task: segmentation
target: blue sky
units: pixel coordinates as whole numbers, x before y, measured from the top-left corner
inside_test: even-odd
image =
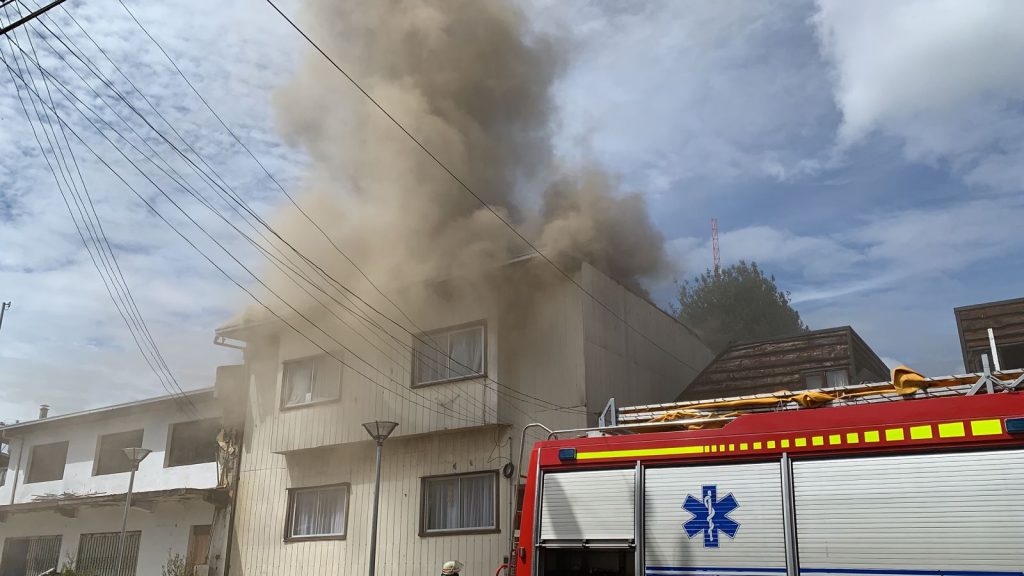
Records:
[[[557,153],[566,161],[595,160],[647,197],[650,214],[664,237],[675,270],[649,286],[663,304],[672,299],[672,275],[686,279],[710,265],[709,218],[719,218],[723,261],[756,260],[775,275],[812,328],[851,324],[882,357],[937,375],[961,370],[952,307],[1021,295],[1024,187],[1024,37],[1014,28],[1024,17],[1021,2],[890,1],[753,3],[736,1],[588,2],[581,0],[531,0],[521,5],[539,31],[562,38],[569,51],[564,71],[554,87],[557,112],[553,130]],[[0,333],[0,419],[27,419],[45,402],[59,412],[162,393],[103,289],[46,169],[10,82],[0,84],[0,299],[14,301]],[[273,97],[307,49],[263,2],[175,0],[130,6],[215,108],[285,185],[295,185],[307,160],[277,135]],[[185,389],[211,384],[215,365],[238,360],[233,352],[212,346],[213,329],[247,303],[244,295],[194,254],[99,164],[85,159],[82,167],[127,278],[158,344]],[[282,201],[246,154],[227,136],[116,0],[71,0],[65,5],[186,137],[200,143],[219,169],[265,215]],[[99,56],[60,8],[43,22],[60,27]],[[44,65],[60,64],[54,53],[37,43]],[[284,9],[297,12],[300,2],[283,2]]]

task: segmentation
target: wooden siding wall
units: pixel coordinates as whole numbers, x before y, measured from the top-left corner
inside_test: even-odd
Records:
[[[968,370],[973,369],[968,365],[970,351],[976,349],[988,349],[989,345],[987,329],[992,328],[998,345],[1024,342],[1024,299],[960,308],[955,311],[963,345],[964,361]]]
[[[713,358],[712,352],[689,330],[664,312],[634,294],[590,265],[584,264],[581,270],[581,283],[600,303],[577,290],[583,311],[587,406],[592,424],[596,424],[596,416],[613,396],[619,406],[668,402],[675,398]],[[601,304],[611,309],[613,314]]]
[[[251,576],[335,576],[339,574],[362,574],[367,566],[374,477],[374,446],[369,441],[284,455],[259,450],[243,460],[230,574]],[[499,476],[499,518],[501,533],[419,537],[422,476],[500,469],[509,459],[508,428],[496,426],[483,429],[388,440],[384,450],[378,536],[378,574],[390,576],[420,576],[438,573],[443,562],[454,558],[466,564],[465,574],[491,574],[507,550],[509,481]],[[351,488],[345,540],[283,542],[287,509],[287,489],[349,482]]]
[[[786,390],[797,390],[806,388],[802,380],[804,372],[849,367],[851,357],[846,329],[813,333],[806,336],[789,340],[763,342],[733,346],[722,355],[684,391],[681,400],[703,399]]]
[[[890,372],[888,367],[877,355],[856,333],[851,331],[850,336],[853,358],[851,380],[851,385],[866,382],[881,382],[888,381],[890,377]]]

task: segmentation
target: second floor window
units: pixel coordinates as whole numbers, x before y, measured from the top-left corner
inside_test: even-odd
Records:
[[[26,483],[60,480],[63,478],[68,448],[68,441],[39,445],[32,447]]]
[[[292,407],[337,399],[340,395],[340,385],[341,373],[339,364],[326,355],[288,361],[283,364],[282,387],[282,407]]]
[[[219,448],[217,441],[217,436],[220,432],[221,424],[219,419],[214,418],[196,421],[172,424],[166,466],[171,467],[212,462],[216,460]]]
[[[128,431],[100,436],[94,475],[101,475],[127,472],[131,471],[131,463],[123,449],[131,447],[142,447],[143,430]]]
[[[413,383],[419,385],[476,376],[484,374],[486,350],[485,328],[483,324],[471,325],[431,332],[417,337],[414,341],[413,352]]]

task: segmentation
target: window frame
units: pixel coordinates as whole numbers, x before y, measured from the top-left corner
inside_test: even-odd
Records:
[[[806,371],[801,373],[801,385],[803,386],[802,390],[810,390],[814,388],[808,388],[807,378],[813,376],[820,376],[822,380],[822,388],[829,388],[828,381],[828,372],[841,371],[846,373],[847,386],[853,385],[851,374],[848,367],[835,367]]]
[[[174,442],[174,431],[177,426],[192,424],[199,422],[216,421],[220,423],[220,427],[223,428],[223,419],[218,416],[211,417],[172,423],[168,427],[168,431],[164,456],[163,468],[178,468],[186,466],[194,466],[218,462],[217,454],[215,452],[213,460],[200,462],[195,462],[184,464],[172,464],[171,461]],[[214,439],[215,444],[217,439]]]
[[[141,529],[127,530],[125,533],[125,557],[120,567],[116,565],[117,561],[115,556],[113,563],[115,564],[114,568],[117,573],[122,573],[121,568],[128,557],[128,552],[133,549],[129,545],[129,538],[137,535],[137,543],[134,548],[135,552],[135,557],[127,576],[136,576],[139,572],[139,559],[141,555],[142,533]],[[116,531],[109,532],[80,532],[77,545],[75,552],[75,565],[78,567],[84,564],[82,554],[86,547],[84,541],[87,537],[110,536],[119,537],[120,533]],[[91,570],[87,573],[93,573]]]
[[[24,484],[30,484],[59,481],[63,480],[66,468],[70,443],[68,439],[63,441],[51,442],[40,444],[36,444],[31,447],[28,464],[26,470]],[[54,446],[55,445],[64,444],[64,460],[61,466],[61,473],[59,477],[44,480],[32,479],[32,471],[36,463],[36,450],[41,447]]]
[[[500,496],[501,486],[499,480],[499,470],[494,469],[451,474],[446,474],[426,476],[421,477],[420,488],[420,516],[418,537],[438,537],[458,535],[492,534],[501,532],[500,505]],[[428,516],[427,511],[428,506],[427,487],[429,482],[456,478],[460,479],[475,476],[490,476],[494,485],[494,527],[482,527],[443,529],[427,529]]]
[[[351,484],[346,482],[321,485],[292,487],[287,489],[287,503],[283,539],[284,543],[296,542],[346,540],[348,532],[348,522],[351,511]],[[345,509],[343,523],[344,532],[341,534],[293,535],[293,517],[295,505],[295,494],[306,491],[327,489],[342,488],[345,495]]]
[[[488,372],[488,323],[484,320],[478,320],[445,327],[416,334],[412,343],[412,353],[411,388],[417,388],[474,379],[487,378]],[[481,332],[482,353],[481,362],[481,372],[472,374],[455,376],[434,380],[419,382],[419,369],[420,361],[418,356],[422,351],[417,348],[425,345],[424,342],[439,335],[445,335],[448,349],[450,350],[450,334],[477,329]],[[444,357],[449,361],[446,370],[451,374],[451,358],[450,353],[446,352]]]
[[[14,541],[28,541],[30,547],[33,540],[56,539],[56,563],[60,565],[60,555],[61,549],[64,543],[62,534],[48,534],[46,535],[7,536],[0,547],[0,570],[6,567],[10,561],[8,556],[9,548]],[[26,553],[25,559],[27,564],[28,557]]]
[[[285,411],[299,409],[333,403],[341,401],[343,368],[339,376],[337,386],[337,395],[332,398],[328,398],[293,404],[288,404],[286,399],[287,395],[287,384],[285,375],[286,365],[301,362],[312,362],[313,366],[313,370],[311,378],[310,393],[311,398],[316,381],[318,370],[318,364],[320,360],[336,360],[330,354],[323,353],[289,359],[281,361],[280,378],[279,411]]]
[[[103,439],[111,436],[126,435],[130,433],[141,433],[139,442],[140,448],[145,439],[145,429],[140,429],[128,430],[117,432],[111,432],[106,434],[102,434],[97,437],[96,449],[93,463],[92,476],[103,476],[130,472],[130,461],[128,470],[113,472],[100,472],[100,461],[102,453],[102,447]]]

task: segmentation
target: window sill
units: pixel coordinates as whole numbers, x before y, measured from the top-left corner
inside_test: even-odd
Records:
[[[486,379],[488,374],[484,373],[470,375],[451,378],[420,383],[413,383],[411,387],[414,388],[423,388],[437,385],[461,382],[471,380]]]
[[[281,404],[279,408],[281,412],[299,410],[306,408],[340,402],[340,397],[327,399],[291,405]]]
[[[346,535],[317,535],[315,536],[289,536],[284,538],[284,542],[287,543],[317,541],[337,541],[346,539]]]
[[[420,537],[435,537],[452,536],[471,535],[492,534],[496,534],[501,532],[500,528],[495,527],[493,528],[477,528],[461,529],[420,531],[418,535]]]

